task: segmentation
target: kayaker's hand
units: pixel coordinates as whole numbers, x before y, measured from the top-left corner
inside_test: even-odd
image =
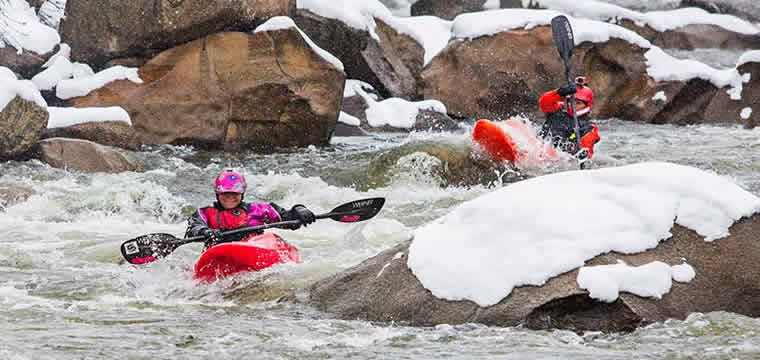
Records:
[[[577,93],[577,90],[575,85],[570,85],[561,87],[557,90],[557,94],[563,97],[567,97],[576,93]]]
[[[220,231],[216,229],[206,228],[201,231],[201,234],[204,238],[204,242],[206,247],[211,247],[222,241],[222,235]]]
[[[292,206],[291,213],[305,226],[316,221],[315,216],[312,211],[308,210],[304,205],[299,204]]]
[[[577,159],[583,161],[587,159],[589,155],[589,153],[588,149],[584,148],[581,149],[581,150],[577,152],[575,156],[576,156]]]

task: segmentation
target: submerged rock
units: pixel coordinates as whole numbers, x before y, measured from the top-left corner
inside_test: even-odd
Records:
[[[39,141],[37,151],[40,159],[51,166],[58,168],[73,169],[88,172],[104,172],[115,173],[127,171],[136,171],[141,168],[131,156],[120,150],[85,140],[61,138],[52,138]]]

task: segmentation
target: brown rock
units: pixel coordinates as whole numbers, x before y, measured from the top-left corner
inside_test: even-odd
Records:
[[[741,124],[748,128],[753,128],[760,125],[760,63],[756,62],[751,62],[740,65],[737,69],[740,74],[749,74],[750,78],[749,83],[744,83],[741,95],[741,100],[732,100],[726,92],[724,88],[715,91],[715,94],[705,106],[697,115],[701,115],[701,122],[733,122]],[[753,111],[748,119],[742,119],[740,115],[743,109],[748,107]]]
[[[734,32],[715,25],[705,24],[693,24],[662,32],[653,29],[647,25],[643,26],[639,26],[629,19],[624,19],[618,24],[637,33],[659,47],[666,48],[673,48],[689,50],[701,48],[744,49],[760,47],[760,35],[748,35]]]
[[[133,1],[103,0],[69,0],[66,5],[66,17],[61,21],[60,30],[62,41],[70,45],[72,49],[72,60],[87,63],[97,68],[111,59],[121,57],[134,57],[150,58],[156,53],[174,46],[224,30],[237,30],[248,31],[272,16],[281,15],[291,16],[295,10],[296,0],[241,0],[219,1],[193,0],[137,0]]]
[[[596,43],[590,46],[586,52],[580,53],[583,57],[583,69],[595,94],[593,115],[597,118],[604,118],[617,117],[635,121],[654,122],[653,118],[669,103],[660,101],[655,101],[651,98],[659,91],[664,91],[669,95],[673,94],[685,85],[679,82],[658,83],[647,75],[646,61],[644,54],[646,50],[621,39],[613,39],[604,43]]]
[[[500,8],[522,8],[522,0],[500,0]]]
[[[450,20],[454,19],[457,15],[468,12],[482,11],[486,0],[418,0],[411,5],[411,15],[416,16],[431,15]]]
[[[510,295],[494,306],[483,308],[470,301],[450,301],[437,298],[426,290],[406,265],[410,240],[340,273],[319,281],[306,289],[297,291],[283,300],[290,301],[304,301],[323,311],[330,312],[341,318],[388,322],[394,321],[416,326],[425,326],[473,322],[496,326],[516,326],[522,324],[535,329],[559,328],[578,330],[629,331],[646,324],[671,318],[682,319],[694,312],[727,311],[754,317],[760,316],[760,284],[756,281],[760,276],[760,269],[754,264],[760,253],[760,243],[756,240],[760,229],[760,214],[739,221],[732,226],[728,237],[710,243],[694,232],[677,225],[672,230],[673,236],[653,249],[637,254],[606,253],[587,261],[587,266],[613,264],[619,259],[631,265],[641,265],[658,260],[675,266],[685,261],[695,269],[696,277],[688,283],[674,282],[670,292],[661,299],[643,298],[624,292],[616,302],[606,303],[592,299],[576,285],[577,269],[552,278],[542,286],[526,286],[515,288]]]
[[[756,7],[756,3],[754,7],[749,1],[743,2],[738,2],[735,0],[682,0],[680,6],[681,7],[696,7],[701,8],[711,13],[736,15],[736,16],[752,22],[760,22],[760,8]]]
[[[421,90],[420,81],[424,58],[424,48],[418,42],[407,35],[399,33],[376,17],[376,32],[380,40],[373,39],[368,31],[355,29],[338,20],[325,18],[304,10],[298,10],[294,19],[298,25],[316,44],[338,57],[344,64],[347,77],[362,80],[372,85],[383,97],[400,97],[408,99],[418,98]]]
[[[17,96],[0,111],[0,159],[8,159],[18,156],[31,149],[34,144],[38,141],[47,125],[49,114],[47,110],[41,107],[34,102]]]
[[[39,73],[41,67],[54,52],[43,55],[39,55],[30,51],[23,51],[20,55],[15,48],[7,44],[5,47],[0,48],[0,66],[6,67],[19,74],[26,79],[31,79],[38,71]]]
[[[4,212],[6,208],[16,204],[27,200],[34,192],[32,189],[19,187],[13,186],[15,187],[0,187],[0,212]]]
[[[341,122],[337,122],[333,135],[333,136],[337,137],[360,136],[369,136],[369,134],[363,130],[359,126],[355,126],[349,125]]]
[[[243,146],[259,147],[320,145],[327,144],[338,117],[344,79],[344,73],[316,54],[295,28],[251,34],[231,32],[215,34],[161,53],[139,70],[143,85],[121,80],[113,82],[85,97],[71,100],[77,106],[100,106],[119,105],[126,109],[143,144],[184,143],[231,149]]]
[[[476,184],[487,185],[500,181],[509,182],[517,181],[520,175],[515,172],[505,174],[501,165],[494,164],[491,159],[475,155],[471,148],[471,142],[456,143],[435,141],[413,141],[385,151],[372,161],[364,177],[357,181],[358,190],[365,190],[389,185],[401,173],[407,173],[413,177],[422,176],[422,181],[436,183],[443,187],[468,187]]]
[[[538,99],[542,93],[565,83],[564,68],[552,41],[551,29],[547,26],[540,26],[530,30],[518,29],[501,32],[490,36],[482,36],[471,40],[453,41],[423,69],[424,91],[424,99],[438,99],[446,105],[448,113],[457,117],[477,119],[501,119],[518,114],[538,114]],[[572,60],[574,69],[581,69],[582,50],[578,49]]]
[[[453,131],[459,129],[459,124],[447,115],[447,114],[427,109],[421,109],[418,114],[413,129],[419,131]]]
[[[61,138],[49,138],[38,142],[39,159],[53,167],[67,169],[73,169],[88,172],[105,172],[114,173],[128,171],[136,171],[140,169],[135,160],[130,156],[114,148],[101,145],[90,141],[84,140]]]
[[[112,146],[131,150],[135,151],[140,149],[140,144],[135,131],[130,125],[120,121],[108,121],[104,122],[93,122],[73,125],[73,126],[49,129],[44,130],[43,138],[53,138],[57,137],[79,139],[92,141],[102,145]]]

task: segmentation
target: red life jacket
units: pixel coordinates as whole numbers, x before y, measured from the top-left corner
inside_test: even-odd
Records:
[[[222,209],[215,207],[206,207],[201,210],[203,214],[207,219],[207,223],[210,228],[217,229],[223,231],[230,230],[242,227],[248,226],[247,215],[247,210],[239,206],[232,209]],[[245,203],[241,203],[242,206]]]

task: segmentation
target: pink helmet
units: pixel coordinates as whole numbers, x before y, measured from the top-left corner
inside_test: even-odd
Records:
[[[214,186],[216,194],[219,194],[227,192],[239,193],[241,194],[246,191],[247,184],[245,179],[242,174],[231,170],[226,170],[221,172],[217,178],[216,178]]]
[[[591,112],[593,105],[594,94],[590,88],[586,86],[578,86],[577,91],[575,95],[575,99],[582,101],[586,103],[587,107],[582,110],[577,111],[577,116],[585,115]],[[571,106],[567,106],[567,111],[570,116],[573,116]]]

